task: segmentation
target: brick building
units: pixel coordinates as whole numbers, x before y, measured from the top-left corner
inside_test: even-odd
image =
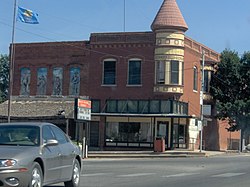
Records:
[[[164,137],[166,149],[184,148],[189,149],[197,149],[199,145],[199,131],[197,122],[200,117],[201,63],[203,51],[205,55],[204,80],[204,94],[205,118],[207,122],[203,130],[203,148],[209,150],[215,150],[238,149],[239,133],[230,133],[226,131],[227,124],[222,125],[214,118],[215,110],[214,103],[209,94],[209,84],[214,64],[219,62],[219,54],[206,46],[186,36],[185,32],[188,28],[175,0],[164,0],[151,26],[152,31],[142,32],[96,33],[91,33],[89,41],[65,42],[28,43],[15,44],[15,62],[11,120],[41,120],[53,122],[69,133],[72,138],[88,137],[89,147],[103,150],[148,149],[153,149],[154,141],[156,137]],[[92,99],[92,116],[90,122],[74,122],[74,100],[77,96]],[[6,121],[7,101],[0,109],[1,119]]]

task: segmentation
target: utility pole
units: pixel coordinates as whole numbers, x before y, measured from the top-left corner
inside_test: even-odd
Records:
[[[203,132],[203,123],[204,125],[203,121],[204,123],[203,114],[203,98],[204,82],[204,71],[205,57],[205,53],[203,49],[202,52],[202,63],[201,67],[202,65],[201,70],[202,68],[201,73],[202,73],[201,78],[201,83],[200,98],[200,118],[201,122],[200,133],[200,152],[202,152],[202,148]]]

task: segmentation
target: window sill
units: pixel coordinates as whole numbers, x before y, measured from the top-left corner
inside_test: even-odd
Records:
[[[129,84],[127,84],[126,87],[142,87],[142,84],[135,85]]]
[[[103,84],[100,86],[105,87],[116,87],[118,85],[114,84]]]

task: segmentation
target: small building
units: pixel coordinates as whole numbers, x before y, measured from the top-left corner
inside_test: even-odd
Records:
[[[205,121],[203,129],[203,136],[202,145],[205,150],[217,150],[238,149],[239,134],[227,132],[227,123],[223,124],[215,118],[215,104],[209,94],[209,86],[214,64],[219,62],[220,54],[185,35],[188,27],[175,0],[164,0],[151,26],[152,31],[140,32],[91,33],[89,41],[29,43],[21,43],[15,44],[15,58],[13,92],[11,110],[11,120],[22,120],[49,121],[56,124],[69,133],[71,137],[77,139],[87,137],[90,149],[109,150],[144,150],[153,149],[155,138],[164,138],[166,149],[198,149],[200,145],[199,121],[201,112],[200,98],[204,101],[204,109]],[[90,122],[75,122],[74,117],[74,98],[83,98],[92,100],[92,116]],[[203,95],[201,96],[201,64],[203,52],[205,58]],[[0,106],[1,121],[7,121],[7,101]]]

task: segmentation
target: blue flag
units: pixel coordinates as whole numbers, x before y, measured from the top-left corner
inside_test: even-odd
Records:
[[[38,14],[37,14],[30,10],[24,8],[18,7],[18,19],[22,22],[32,24],[36,24],[40,23],[38,21]]]

